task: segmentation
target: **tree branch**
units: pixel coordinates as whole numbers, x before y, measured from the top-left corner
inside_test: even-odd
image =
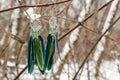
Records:
[[[2,10],[0,10],[0,13],[12,10],[20,8],[29,7],[46,7],[54,5],[56,5],[64,3],[71,1],[73,0],[66,0],[64,1],[56,2],[45,4],[41,4],[29,5],[23,5],[19,6],[6,9]]]

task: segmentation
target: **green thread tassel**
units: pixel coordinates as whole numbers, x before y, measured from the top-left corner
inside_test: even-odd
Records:
[[[36,67],[37,65],[39,69],[42,74],[44,74],[45,69],[44,68],[44,60],[45,62],[44,58],[45,54],[44,41],[42,37],[42,36],[39,35],[38,37],[38,32],[33,30],[32,28],[31,30],[32,36],[30,36],[30,38],[28,42],[28,73],[32,74],[30,73],[32,73],[34,68],[34,64],[36,64]]]
[[[34,41],[35,39],[34,43],[35,41],[35,55],[37,66],[40,67],[38,68],[42,70],[44,66],[44,62],[42,50],[41,43],[42,42],[38,39],[40,38],[35,38]]]
[[[32,74],[31,73],[33,72],[34,66],[34,53],[33,40],[31,35],[28,42],[28,73]]]
[[[46,67],[48,71],[49,70],[51,69],[54,62],[54,58],[55,48],[55,39],[53,35],[49,34],[47,38],[47,42],[46,51],[46,58],[45,69]]]

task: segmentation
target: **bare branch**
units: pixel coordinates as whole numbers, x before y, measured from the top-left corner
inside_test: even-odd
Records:
[[[30,7],[46,7],[54,5],[56,5],[64,3],[71,1],[73,0],[67,0],[58,2],[53,3],[55,2],[46,4],[41,4],[29,5],[23,5],[19,6],[6,9],[2,10],[0,10],[0,13],[12,10],[21,8]]]

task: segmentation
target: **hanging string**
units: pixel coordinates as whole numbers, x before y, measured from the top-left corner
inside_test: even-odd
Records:
[[[55,48],[55,53],[57,50],[58,55],[61,61],[60,53],[58,45],[58,36],[57,25],[58,27],[57,22],[57,18],[54,16],[55,12],[55,7],[56,9],[55,5],[54,5],[51,10],[52,10],[52,16],[49,20],[49,27],[50,25],[49,30],[49,34],[53,35],[52,36],[52,39],[56,41],[54,42]],[[50,0],[54,3],[55,0]]]

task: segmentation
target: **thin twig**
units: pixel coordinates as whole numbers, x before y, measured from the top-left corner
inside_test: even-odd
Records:
[[[96,34],[100,35],[102,34],[91,29],[84,25],[82,25],[82,27],[89,31],[90,31]],[[104,36],[111,40],[117,43],[118,44],[120,44],[120,41],[118,41],[113,38],[109,35],[106,35]]]
[[[2,50],[0,56],[2,56],[4,52],[5,52],[9,45],[11,40],[11,34],[12,33],[8,34],[7,41],[5,46]]]
[[[81,65],[80,64],[79,68],[74,77],[73,80],[76,80],[76,78],[80,70],[84,65],[88,58],[89,58],[90,54],[92,54],[93,51],[99,42],[102,38],[113,26],[120,18],[120,15],[110,26],[99,38],[95,44],[91,49],[88,54],[85,58]]]
[[[16,76],[14,80],[17,80],[22,73],[28,68],[28,65]]]
[[[63,9],[64,10],[62,10],[58,13],[55,15],[58,16],[67,8],[68,8],[71,3],[71,2],[67,4]]]
[[[31,18],[29,14],[24,7],[22,8],[23,10],[29,18],[30,20]],[[19,0],[18,1],[20,5],[23,5],[21,1]]]
[[[12,10],[21,8],[30,7],[46,7],[54,5],[56,5],[64,3],[71,1],[73,0],[66,0],[64,1],[56,2],[54,3],[42,4],[29,5],[23,5],[19,6],[6,9],[2,10],[0,10],[0,13]]]
[[[13,39],[17,40],[19,43],[24,44],[26,42],[24,41],[20,38],[18,36],[11,34]]]

